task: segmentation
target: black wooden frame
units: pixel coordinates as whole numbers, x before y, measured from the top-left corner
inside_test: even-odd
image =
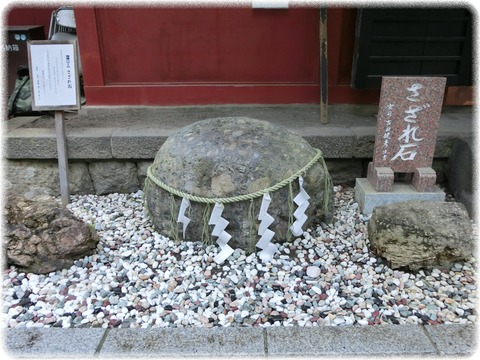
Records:
[[[358,10],[356,29],[354,56],[352,70],[352,88],[380,88],[382,76],[446,76],[448,86],[467,86],[472,85],[472,15],[468,9],[454,8],[367,8]]]

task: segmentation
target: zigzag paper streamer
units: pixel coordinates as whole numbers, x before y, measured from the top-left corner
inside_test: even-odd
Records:
[[[261,222],[259,226],[258,233],[261,237],[256,246],[262,249],[258,254],[258,255],[262,261],[266,262],[271,260],[277,249],[275,245],[271,241],[274,235],[274,232],[268,228],[274,221],[273,217],[267,213],[268,208],[271,201],[271,197],[267,192],[263,196],[262,202],[258,218]]]
[[[212,236],[218,236],[217,243],[220,247],[220,251],[214,259],[214,260],[218,265],[222,263],[235,251],[227,244],[231,237],[231,235],[226,232],[225,229],[228,226],[229,222],[221,216],[224,209],[224,205],[220,203],[216,203],[214,207],[208,225],[214,225],[214,228],[212,232]]]
[[[183,238],[185,241],[185,236],[186,230],[191,220],[191,219],[186,216],[185,213],[186,211],[190,206],[191,205],[189,200],[185,198],[182,198],[182,200],[177,220],[178,223],[182,223],[183,225]]]
[[[291,226],[290,229],[293,235],[298,237],[304,233],[302,228],[308,217],[305,213],[309,205],[308,199],[311,197],[306,193],[303,187],[303,180],[302,176],[299,176],[299,192],[294,199],[295,203],[298,207],[293,214],[296,220]]]

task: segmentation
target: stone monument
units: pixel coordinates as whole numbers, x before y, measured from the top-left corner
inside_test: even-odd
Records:
[[[367,178],[356,179],[355,198],[364,214],[370,214],[376,206],[411,200],[445,201],[445,194],[436,184],[436,173],[431,167],[432,165],[446,81],[444,77],[383,77],[382,81],[380,101],[377,120],[377,127],[373,160],[368,167]],[[395,173],[400,175],[411,182],[395,182]]]
[[[148,168],[145,186],[146,208],[156,229],[171,238],[181,240],[200,241],[209,244],[215,239],[221,250],[215,260],[219,264],[233,252],[233,248],[243,248],[253,252],[260,248],[259,256],[263,259],[271,258],[276,250],[275,243],[287,242],[289,237],[301,236],[311,222],[331,221],[333,214],[333,186],[320,150],[314,148],[302,137],[272,123],[244,117],[228,117],[199,121],[181,129],[169,137],[159,150],[152,165]]]

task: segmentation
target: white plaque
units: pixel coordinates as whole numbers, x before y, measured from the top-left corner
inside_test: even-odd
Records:
[[[32,110],[65,110],[80,109],[79,85],[77,66],[78,61],[76,52],[77,46],[75,40],[63,41],[48,41],[28,41],[28,49],[30,72],[32,91]]]
[[[252,8],[257,9],[288,9],[289,5],[289,1],[287,0],[252,0]]]

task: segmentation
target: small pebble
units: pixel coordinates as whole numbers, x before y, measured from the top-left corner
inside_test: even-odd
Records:
[[[312,278],[316,278],[320,275],[321,271],[321,269],[317,266],[308,266],[306,270],[307,277],[308,276]]]

